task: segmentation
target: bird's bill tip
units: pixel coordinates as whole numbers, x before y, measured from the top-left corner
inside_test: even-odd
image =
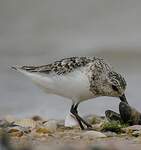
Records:
[[[123,94],[123,95],[119,97],[121,101],[127,103],[128,104],[125,94]]]

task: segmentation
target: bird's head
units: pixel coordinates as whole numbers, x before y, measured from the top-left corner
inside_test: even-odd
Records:
[[[105,81],[104,79],[103,84],[101,87],[102,88],[101,90],[104,96],[106,96],[119,97],[121,101],[123,101],[127,103],[128,103],[125,96],[124,91],[125,93],[126,85],[127,85],[125,80],[120,74],[113,71],[109,72],[106,76]]]

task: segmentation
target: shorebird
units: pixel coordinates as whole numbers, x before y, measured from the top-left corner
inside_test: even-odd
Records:
[[[34,66],[17,66],[11,67],[16,70],[31,78],[33,82],[43,89],[48,93],[49,93],[62,96],[68,98],[72,100],[72,104],[71,106],[70,113],[74,115],[79,124],[81,129],[84,130],[85,126],[89,129],[93,127],[81,117],[79,116],[77,108],[80,103],[89,99],[90,99],[102,96],[119,97],[121,101],[128,103],[127,102],[127,101],[124,93],[126,88],[126,82],[125,80],[119,73],[115,72],[113,68],[106,62],[101,58],[95,57],[72,57],[68,58],[65,58],[46,65]]]

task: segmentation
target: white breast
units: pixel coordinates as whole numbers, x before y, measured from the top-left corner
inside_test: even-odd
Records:
[[[80,68],[70,73],[63,75],[57,75],[51,74],[47,75],[43,74],[31,73],[25,71],[21,71],[26,75],[29,76],[35,83],[41,87],[48,93],[50,93],[58,95],[69,98],[75,101],[81,101],[89,99],[94,97],[94,96],[89,90],[90,86],[88,78],[86,74],[85,73],[85,68]]]

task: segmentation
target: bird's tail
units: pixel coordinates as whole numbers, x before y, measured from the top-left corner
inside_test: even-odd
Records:
[[[11,69],[15,70],[24,74],[27,75],[31,74],[30,69],[34,67],[30,66],[32,67],[26,66],[21,66],[15,65],[17,66],[10,66]]]
[[[18,70],[18,66],[10,66],[10,68],[14,70]]]

